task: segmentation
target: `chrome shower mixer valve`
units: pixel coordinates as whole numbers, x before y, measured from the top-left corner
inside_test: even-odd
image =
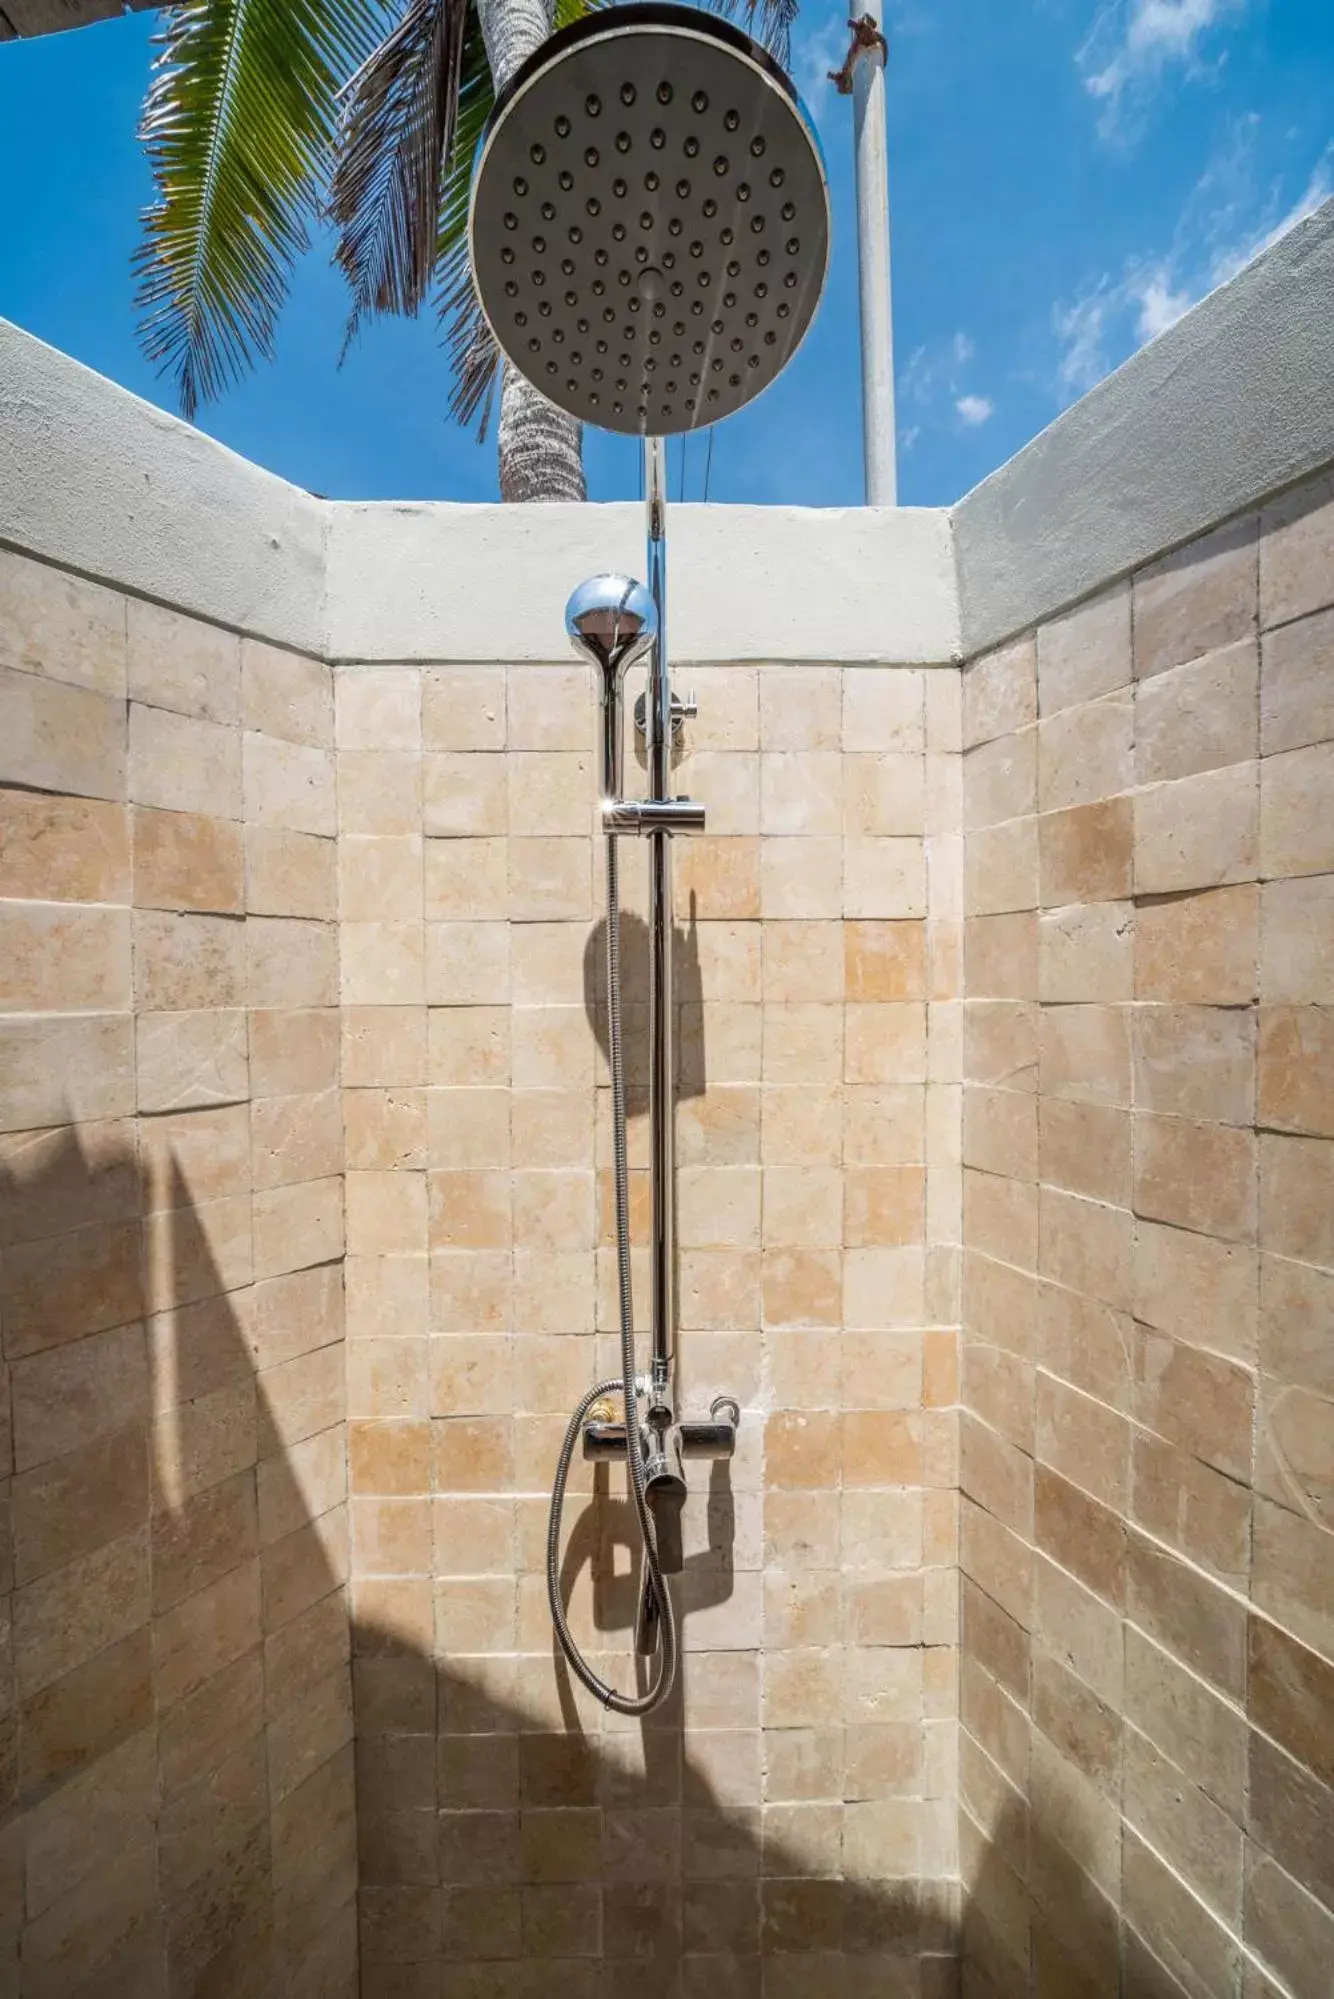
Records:
[[[607,987],[621,1375],[591,1387],[572,1414],[558,1457],[547,1534],[548,1595],[556,1636],[574,1675],[612,1710],[643,1716],[670,1695],[680,1651],[668,1575],[682,1566],[680,1527],[688,1460],[731,1458],[741,1412],[734,1398],[716,1398],[706,1419],[677,1421],[671,1396],[676,1322],[671,838],[704,830],[705,806],[671,794],[671,748],[695,702],[672,695],[666,636],[666,436],[711,424],[745,406],[780,374],[808,329],[823,289],[829,250],[829,192],[815,130],[787,76],[762,48],[730,23],[691,8],[652,1],[602,8],[544,42],[502,91],[480,147],[470,197],[469,244],[477,297],[505,360],[578,420],[644,438],[648,582],[607,573],[575,590],[566,609],[567,634],[598,672],[600,820],[607,847]],[[580,1653],[569,1627],[559,1582],[563,1502],[573,1455],[581,1447],[587,1460],[624,1460],[645,1557],[635,1649],[655,1662],[646,1686],[622,1693],[601,1679]],[[628,834],[647,839],[649,866],[650,1373],[638,1375],[632,1298],[620,960],[619,841]],[[647,656],[649,677],[641,708],[648,781],[643,799],[623,795],[623,674]],[[604,1405],[618,1396],[619,1420]]]

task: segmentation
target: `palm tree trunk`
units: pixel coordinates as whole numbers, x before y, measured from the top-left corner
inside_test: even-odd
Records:
[[[506,361],[503,368],[498,444],[501,497],[505,501],[582,501],[586,498],[580,423],[555,407]],[[551,31],[549,0],[478,0],[478,14],[496,92],[500,93],[523,60],[547,38]]]

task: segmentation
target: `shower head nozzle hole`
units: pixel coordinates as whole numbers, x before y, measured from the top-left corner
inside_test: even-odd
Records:
[[[691,100],[692,108],[697,115],[703,115],[708,109],[709,100],[706,92],[701,89],[695,91]]]
[[[584,110],[586,115],[591,119],[595,119],[601,115],[602,106],[600,97],[595,93],[590,93],[585,97]]]

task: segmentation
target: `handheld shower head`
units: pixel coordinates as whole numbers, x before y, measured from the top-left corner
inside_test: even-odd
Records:
[[[576,588],[566,604],[566,630],[575,648],[599,670],[600,728],[600,780],[603,799],[615,799],[620,792],[622,742],[621,683],[624,672],[652,648],[658,629],[654,601],[646,586],[624,575],[609,573],[592,577]]]
[[[657,617],[651,595],[643,584],[622,574],[606,573],[588,579],[571,594],[565,612],[567,633],[576,649],[600,669],[605,681],[616,679],[649,650],[657,632]]]

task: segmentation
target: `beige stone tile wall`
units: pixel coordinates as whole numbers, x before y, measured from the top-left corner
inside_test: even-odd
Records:
[[[695,1412],[726,1389],[745,1409],[731,1476],[696,1466],[685,1525],[682,1693],[676,1706],[642,1730],[605,1717],[554,1665],[543,1566],[548,1487],[567,1413],[588,1383],[616,1371],[601,853],[593,840],[592,678],[583,667],[341,668],[336,673],[352,1546],[364,1994],[381,1999],[469,1990],[671,1994],[839,1994],[855,1983],[931,1997],[952,1990],[957,1579],[956,1404],[962,1018],[958,674],[777,665],[704,669],[677,781],[709,805],[708,837],[677,844],[681,1402]],[[567,1518],[574,1629],[608,1673],[630,1669],[631,1555],[620,1482],[577,1465]],[[632,1203],[640,1241],[646,1224],[644,854],[623,846],[625,999],[630,1034]]]
[[[1334,1067],[1334,486],[1328,478],[1209,535],[966,668],[963,696],[966,863],[960,1820],[967,1993],[1304,1998],[1328,1990],[1334,1942]]]
[[[342,1276],[343,1225],[332,694],[330,669],[0,551],[0,1279],[3,1652],[0,1667],[0,1988],[25,1995],[349,1995],[356,1990],[356,1858],[349,1656]]]

